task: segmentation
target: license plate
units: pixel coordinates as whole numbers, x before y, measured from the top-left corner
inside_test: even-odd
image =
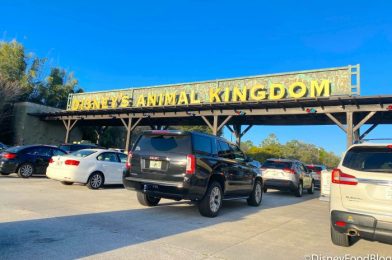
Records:
[[[392,200],[392,187],[390,187],[386,189],[385,196],[386,199]]]
[[[161,169],[162,165],[162,161],[160,161],[150,160],[149,168],[156,169]]]

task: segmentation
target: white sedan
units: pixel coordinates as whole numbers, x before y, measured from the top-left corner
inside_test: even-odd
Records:
[[[126,154],[119,152],[110,150],[96,149],[85,149],[61,156],[53,156],[50,161],[46,174],[48,178],[60,181],[65,185],[71,185],[74,183],[81,183],[86,184],[89,189],[99,189],[105,184],[122,184],[122,176],[127,158]]]

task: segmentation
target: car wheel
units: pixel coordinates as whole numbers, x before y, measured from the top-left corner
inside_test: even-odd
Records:
[[[222,195],[223,197],[221,185],[217,182],[212,182],[208,188],[206,193],[204,197],[200,202],[198,206],[200,214],[207,217],[216,217],[218,214],[222,204]]]
[[[24,178],[28,178],[32,176],[34,172],[34,168],[32,164],[28,163],[24,163],[26,164],[23,164],[19,167],[17,172],[19,176],[20,177]]]
[[[103,174],[99,172],[94,172],[96,173],[91,174],[89,178],[87,183],[87,187],[90,189],[98,189],[102,187],[104,183],[104,179]]]
[[[311,187],[307,190],[308,194],[314,194],[314,188],[315,190],[314,183],[312,180]]]
[[[152,196],[144,193],[142,192],[137,192],[137,198],[139,203],[144,206],[148,206],[150,207],[158,205],[159,201],[160,203],[161,198]]]
[[[64,185],[72,185],[73,183],[74,182],[62,181],[60,182]]]
[[[247,200],[248,205],[253,206],[259,206],[261,203],[262,199],[262,195],[263,191],[262,184],[258,179],[255,183],[254,187],[251,194]]]
[[[351,244],[350,237],[347,235],[339,232],[335,230],[333,226],[331,226],[330,229],[331,235],[331,239],[333,243],[334,244],[338,246],[349,247]]]
[[[303,186],[302,182],[300,182],[296,191],[295,192],[295,196],[298,197],[302,197],[303,193]]]

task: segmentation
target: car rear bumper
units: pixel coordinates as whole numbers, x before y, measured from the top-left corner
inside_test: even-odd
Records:
[[[193,190],[189,184],[185,182],[181,182],[159,181],[155,180],[145,179],[134,177],[124,177],[123,180],[124,187],[130,190],[134,190],[148,194],[157,197],[178,200],[186,199],[187,200],[196,200],[201,199],[201,196],[195,192]]]
[[[76,170],[64,169],[52,167],[48,167],[46,171],[46,176],[51,179],[59,181],[63,181],[79,183],[86,183],[88,179],[88,174],[81,173]]]
[[[265,180],[264,181],[264,187],[268,188],[284,190],[294,190],[298,187],[297,186],[293,181],[289,180],[271,179],[267,179]]]
[[[378,220],[371,216],[361,214],[339,211],[333,210],[331,213],[331,221],[332,225],[337,232],[348,234],[350,230],[354,230],[358,232],[358,237],[370,240],[383,242],[392,244],[392,222],[387,222]],[[345,227],[337,226],[336,224],[337,220],[345,223]]]
[[[7,174],[11,173],[15,173],[17,170],[18,164],[16,162],[6,161],[0,161],[0,172],[3,173]]]

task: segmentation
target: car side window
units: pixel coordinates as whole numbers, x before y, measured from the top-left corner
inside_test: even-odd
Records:
[[[205,154],[212,154],[212,147],[211,138],[207,137],[208,136],[203,136],[195,134],[192,135],[193,150],[198,153]]]
[[[233,152],[235,157],[233,158],[236,160],[241,161],[245,161],[245,157],[244,153],[240,150],[238,146],[234,145],[230,145],[230,149],[231,148]]]
[[[305,173],[309,172],[308,171],[304,165],[300,163],[299,166],[301,172]]]
[[[51,151],[51,149],[47,147],[34,147],[36,148],[32,148],[27,151],[27,154],[31,155],[35,155],[42,156],[50,157],[52,156]]]
[[[97,160],[101,161],[112,162],[119,162],[117,157],[115,153],[107,152],[105,152],[101,154],[97,157]]]
[[[122,153],[119,153],[117,154],[119,158],[121,163],[126,163],[127,161],[127,155]]]
[[[218,143],[218,156],[220,157],[233,159],[233,157],[234,157],[231,149],[228,143],[224,142],[219,140]]]

